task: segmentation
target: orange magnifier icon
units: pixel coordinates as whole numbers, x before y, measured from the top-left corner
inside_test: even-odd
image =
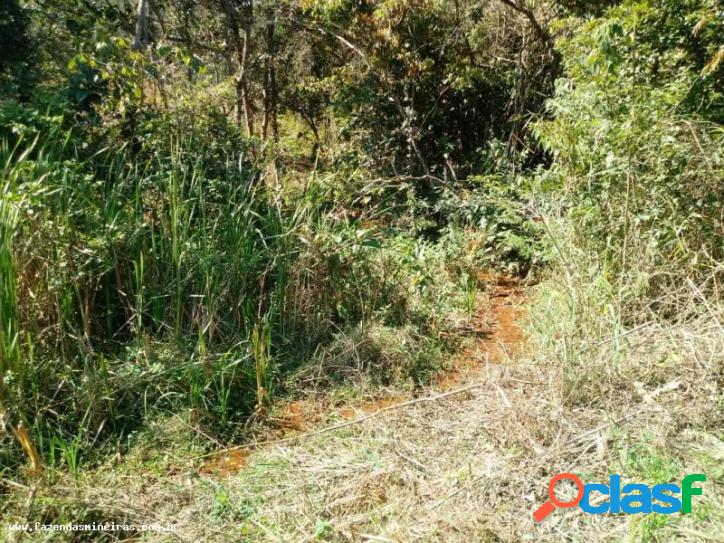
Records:
[[[553,477],[549,483],[548,488],[548,492],[549,500],[539,507],[533,514],[534,519],[539,522],[546,518],[556,507],[563,508],[569,508],[577,506],[583,497],[584,491],[584,486],[580,479],[575,474],[569,473],[562,473]],[[574,482],[578,488],[577,496],[572,501],[562,501],[557,499],[555,493],[555,487],[558,482],[565,479],[568,479]]]

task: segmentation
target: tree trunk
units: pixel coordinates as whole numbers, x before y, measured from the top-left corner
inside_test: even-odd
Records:
[[[237,122],[241,122],[242,114],[246,125],[247,134],[250,138],[254,136],[254,123],[252,107],[250,102],[247,84],[246,71],[250,45],[250,36],[251,32],[248,27],[243,30],[243,41],[241,54],[239,56],[239,71],[236,82],[237,94]]]
[[[138,3],[136,24],[134,40],[132,46],[133,50],[143,50],[145,39],[147,35],[146,29],[148,10],[148,0],[139,0]]]
[[[277,118],[277,91],[275,65],[275,48],[276,14],[272,7],[268,14],[267,27],[268,61],[268,88],[269,112],[271,119],[273,137],[275,142],[279,142],[279,134]]]
[[[235,84],[236,96],[236,120],[239,125],[245,122],[247,134],[251,138],[254,134],[254,127],[252,105],[249,97],[246,73],[247,63],[251,46],[251,26],[253,11],[253,4],[251,0],[247,0],[243,5],[245,18],[240,24],[240,13],[236,11],[229,0],[219,0],[226,17],[232,43],[236,52],[238,68],[238,73]]]

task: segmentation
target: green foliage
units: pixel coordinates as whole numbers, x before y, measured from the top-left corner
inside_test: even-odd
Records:
[[[556,62],[539,42],[523,52],[526,58],[536,58],[536,74],[519,74],[514,63],[504,62],[501,57],[522,47],[526,29],[511,13],[498,11],[495,2],[472,3],[460,2],[454,3],[404,0],[393,2],[374,2],[358,6],[355,2],[315,2],[311,16],[335,35],[343,28],[350,58],[346,64],[335,69],[328,77],[335,91],[330,100],[331,107],[342,122],[341,132],[363,149],[375,171],[464,179],[479,167],[478,154],[495,138],[504,140],[517,131],[521,117],[542,106],[541,94],[551,84]],[[495,24],[503,17],[511,30],[503,39],[496,31]],[[420,194],[430,198],[429,189],[421,179]],[[500,51],[500,55],[487,55],[490,50]]]
[[[620,465],[614,468],[632,477],[637,476],[651,485],[666,483],[675,479],[683,471],[680,463],[655,447],[645,443],[633,443],[619,451]],[[642,436],[647,438],[651,439],[651,436]]]
[[[436,211],[452,223],[468,229],[475,229],[480,240],[480,259],[478,264],[501,268],[507,268],[518,273],[525,273],[532,267],[542,265],[546,257],[542,241],[544,236],[543,228],[531,216],[533,211],[527,208],[527,199],[532,193],[527,177],[519,176],[511,180],[509,175],[497,174],[472,176],[469,181],[473,188],[456,192],[446,191],[436,205]]]
[[[404,234],[386,238],[379,229],[364,226],[341,215],[334,184],[312,178],[302,193],[279,193],[262,175],[256,163],[244,160],[244,149],[231,149],[239,136],[235,126],[209,115],[180,141],[171,128],[187,114],[182,109],[172,120],[147,112],[137,145],[115,145],[126,120],[67,132],[57,126],[46,133],[37,121],[56,122],[36,115],[16,118],[9,130],[17,142],[15,148],[2,147],[5,183],[0,215],[0,265],[3,271],[1,323],[3,403],[11,418],[25,420],[44,452],[76,474],[89,444],[132,433],[153,413],[192,407],[223,436],[232,437],[246,416],[269,401],[285,372],[306,362],[318,346],[337,341],[337,331],[377,320],[387,324],[390,338],[398,338],[398,326],[415,339],[403,352],[415,352],[412,361],[380,354],[373,345],[364,353],[381,381],[408,378],[424,381],[437,366],[440,356],[434,335],[442,314],[453,309],[449,300],[457,277],[437,247]],[[5,462],[13,464],[12,450],[5,449]]]
[[[665,10],[645,2],[627,2],[606,12],[605,16],[586,23],[572,21],[573,37],[560,43],[568,76],[558,82],[556,96],[548,103],[552,119],[539,123],[537,130],[544,145],[555,157],[554,168],[543,175],[543,182],[564,197],[576,230],[575,242],[597,258],[602,275],[619,290],[620,303],[632,309],[669,292],[688,277],[698,282],[723,258],[721,208],[722,129],[712,122],[718,119],[722,96],[715,83],[717,70],[704,70],[701,62],[676,36],[700,36],[708,55],[715,49],[701,27],[696,31],[696,19],[711,6],[705,2],[666,3]],[[662,299],[657,303],[661,311],[673,311]]]
[[[30,54],[31,44],[28,34],[29,18],[27,13],[20,5],[17,0],[1,0],[0,5],[0,75],[26,60]]]
[[[2,409],[31,429],[43,453],[75,473],[86,461],[86,446],[135,432],[154,412],[189,409],[223,438],[231,439],[254,409],[259,414],[284,384],[284,376],[322,358],[333,376],[359,371],[384,384],[402,379],[422,383],[440,366],[444,347],[440,339],[446,315],[462,310],[472,319],[478,296],[477,270],[490,266],[521,274],[547,263],[554,249],[571,279],[571,266],[594,271],[596,291],[589,300],[619,331],[644,308],[670,316],[680,308],[664,296],[686,281],[721,277],[722,245],[722,25],[716,1],[563,3],[565,12],[580,15],[544,26],[553,6],[539,2],[529,14],[519,3],[415,0],[258,3],[252,11],[233,2],[152,2],[141,47],[132,46],[136,20],[131,2],[38,0],[0,3],[0,36],[3,94],[0,100],[0,360]],[[538,214],[540,197],[559,206],[570,225],[564,242],[546,240],[551,228]],[[582,317],[571,292],[571,320]],[[14,451],[2,452],[8,464],[18,461]]]

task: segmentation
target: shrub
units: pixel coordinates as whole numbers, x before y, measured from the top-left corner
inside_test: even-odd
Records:
[[[542,185],[560,197],[575,227],[574,242],[595,258],[599,273],[614,286],[624,320],[646,315],[648,309],[673,315],[678,309],[674,293],[687,277],[699,284],[713,272],[721,279],[717,263],[723,259],[721,208],[724,202],[720,173],[722,166],[722,129],[707,120],[716,116],[715,73],[698,70],[697,60],[676,41],[662,41],[645,29],[667,22],[666,17],[685,17],[687,33],[697,34],[697,9],[704,9],[706,2],[691,2],[661,10],[646,3],[628,2],[587,23],[573,20],[574,36],[561,42],[568,77],[558,82],[556,95],[547,105],[552,119],[538,123],[537,132],[547,150],[556,158],[553,168],[542,176]],[[706,28],[717,23],[703,21]]]

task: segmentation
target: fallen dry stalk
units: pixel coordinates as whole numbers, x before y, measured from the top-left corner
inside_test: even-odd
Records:
[[[30,471],[33,475],[37,476],[41,474],[43,469],[42,461],[23,423],[21,421],[15,431],[16,438],[27,455],[30,461],[31,467]]]
[[[399,409],[424,402],[432,402],[436,401],[465,392],[469,390],[484,386],[488,383],[477,382],[447,392],[419,398],[391,405],[380,409],[374,412],[354,420],[336,424],[318,430],[284,438],[260,441],[232,447],[212,452],[207,454],[194,457],[194,460],[218,456],[242,449],[253,448],[264,446],[291,442],[308,438],[339,429],[359,424],[376,417],[387,412]]]

